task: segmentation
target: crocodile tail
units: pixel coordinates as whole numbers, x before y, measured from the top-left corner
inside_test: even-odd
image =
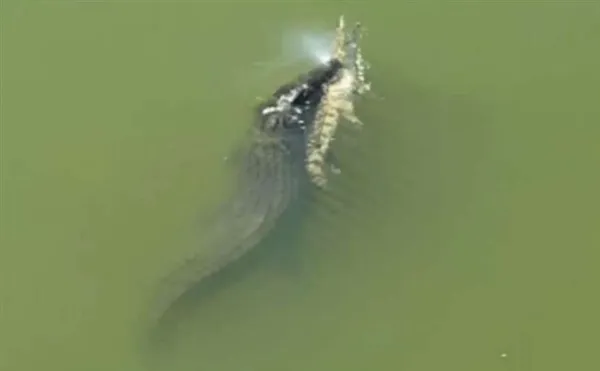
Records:
[[[151,305],[150,321],[157,324],[174,305],[199,283],[218,272],[256,246],[269,234],[292,201],[297,197],[299,184],[298,172],[290,161],[289,155],[276,144],[263,144],[254,146],[244,159],[241,177],[243,181],[232,199],[228,201],[211,229],[211,236],[203,246],[182,262],[166,277],[161,282]]]

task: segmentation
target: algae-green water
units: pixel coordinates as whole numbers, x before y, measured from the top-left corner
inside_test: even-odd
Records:
[[[4,1],[1,10],[1,112],[0,349],[0,371],[104,370],[278,370],[537,371],[598,370],[600,222],[600,91],[600,6],[594,2],[390,2]],[[365,124],[362,130],[343,129],[334,145],[341,173],[331,179],[331,194],[312,197],[306,219],[225,271],[208,293],[189,303],[170,331],[168,346],[150,355],[139,344],[145,329],[141,315],[154,285],[192,246],[195,230],[217,205],[230,181],[226,160],[250,122],[252,106],[263,96],[305,68],[280,62],[282,36],[289,29],[332,30],[339,15],[365,23],[364,54],[372,65],[373,94],[358,103],[357,110]]]

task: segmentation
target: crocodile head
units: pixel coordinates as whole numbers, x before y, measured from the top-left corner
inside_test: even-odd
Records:
[[[303,134],[312,124],[315,113],[323,97],[327,85],[336,79],[339,71],[343,68],[343,64],[337,59],[332,59],[326,63],[318,66],[290,83],[284,84],[275,91],[269,100],[259,107],[260,123],[260,130],[274,135]]]

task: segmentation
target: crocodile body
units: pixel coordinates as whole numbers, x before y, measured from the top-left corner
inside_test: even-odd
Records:
[[[209,230],[211,236],[206,245],[184,261],[161,283],[151,315],[154,321],[158,321],[180,297],[208,277],[216,273],[260,243],[273,230],[280,219],[298,201],[301,191],[310,185],[305,166],[308,135],[324,91],[324,86],[336,77],[342,66],[336,59],[318,67],[291,83],[282,86],[266,101],[257,107],[253,124],[248,135],[245,147],[240,151],[236,188],[231,199],[224,204],[213,228]]]

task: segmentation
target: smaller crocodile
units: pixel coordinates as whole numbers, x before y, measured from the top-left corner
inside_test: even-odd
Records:
[[[368,64],[363,58],[359,43],[362,35],[362,27],[360,23],[356,23],[352,28],[346,29],[344,17],[340,16],[336,32],[336,36],[332,52],[333,58],[341,62],[344,66],[335,80],[323,87],[325,91],[317,109],[314,126],[309,135],[307,150],[307,159],[306,168],[312,182],[319,187],[325,187],[327,182],[326,169],[326,159],[330,157],[329,150],[331,143],[334,139],[338,125],[344,120],[361,127],[362,123],[356,116],[354,110],[354,102],[356,98],[371,90],[371,85],[366,79],[365,74]]]

